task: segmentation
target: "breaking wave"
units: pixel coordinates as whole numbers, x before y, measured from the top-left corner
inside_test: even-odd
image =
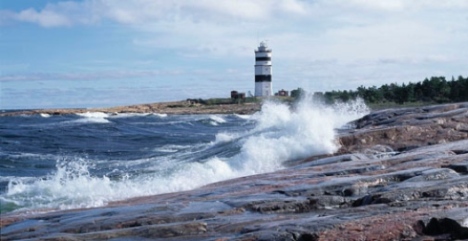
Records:
[[[368,109],[361,100],[329,106],[318,103],[306,98],[293,108],[283,103],[267,102],[263,105],[261,111],[251,116],[240,116],[236,117],[256,122],[255,127],[248,130],[232,132],[226,131],[217,133],[212,142],[201,144],[195,149],[185,145],[164,145],[153,148],[165,154],[164,156],[150,157],[138,160],[140,168],[123,164],[102,175],[92,174],[97,167],[92,161],[82,157],[64,157],[57,160],[56,170],[48,176],[34,180],[28,179],[11,180],[5,194],[0,197],[0,202],[12,204],[29,209],[47,208],[62,209],[102,206],[109,202],[134,197],[193,189],[210,183],[238,177],[274,171],[283,168],[283,163],[318,154],[330,154],[339,150],[339,145],[336,141],[336,130],[347,123],[368,113]],[[102,113],[83,113],[78,121],[97,123],[108,123],[109,115]],[[213,115],[209,117],[211,123],[228,124],[230,120],[223,116]]]

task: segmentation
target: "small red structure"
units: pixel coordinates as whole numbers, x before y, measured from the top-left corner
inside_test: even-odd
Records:
[[[276,95],[279,96],[287,96],[285,97],[289,96],[289,92],[283,89],[279,91],[278,91]]]

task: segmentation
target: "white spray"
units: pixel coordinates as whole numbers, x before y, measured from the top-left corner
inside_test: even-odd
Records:
[[[336,141],[336,129],[369,112],[362,100],[330,106],[323,105],[306,98],[293,109],[284,103],[268,102],[264,104],[261,111],[249,117],[257,123],[255,129],[241,133],[219,133],[216,140],[211,145],[228,142],[234,139],[240,140],[241,146],[240,153],[232,157],[223,159],[215,157],[197,162],[175,162],[169,159],[165,160],[153,160],[155,173],[133,177],[126,176],[118,180],[111,180],[107,177],[92,176],[88,171],[89,163],[81,159],[75,160],[65,166],[64,161],[58,161],[57,170],[51,177],[33,182],[24,183],[20,181],[10,183],[7,194],[3,198],[13,200],[19,205],[31,208],[60,208],[64,209],[80,207],[90,207],[104,205],[110,201],[126,199],[132,197],[187,190],[218,181],[249,175],[269,172],[281,169],[285,161],[295,160],[318,154],[329,154],[337,151],[339,147]],[[106,116],[84,116],[88,118],[94,118],[100,121],[105,120]],[[218,123],[223,123],[224,119],[213,116],[210,118]]]

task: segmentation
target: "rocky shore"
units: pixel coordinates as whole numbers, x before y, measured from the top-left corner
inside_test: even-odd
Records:
[[[185,100],[187,101],[165,102],[115,107],[105,108],[85,108],[71,109],[73,108],[65,109],[47,109],[25,110],[0,113],[0,116],[29,115],[39,114],[58,115],[74,114],[90,112],[101,112],[110,114],[125,113],[149,113],[172,114],[251,114],[261,109],[261,102],[224,104],[205,104],[195,100]]]
[[[6,214],[1,216],[1,240],[219,240],[289,240],[293,241],[332,240],[453,240],[468,239],[468,102],[425,107],[383,110],[374,112],[354,122],[355,129],[340,130],[337,140],[342,147],[335,155],[313,156],[301,161],[290,161],[285,169],[276,172],[244,177],[208,185],[195,190],[144,197],[113,203],[101,208],[49,212],[42,214]]]

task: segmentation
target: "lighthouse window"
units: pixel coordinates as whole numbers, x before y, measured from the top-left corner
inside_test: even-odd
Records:
[[[271,61],[271,57],[256,57],[256,61]]]
[[[255,78],[255,82],[271,82],[271,75],[256,75]]]

